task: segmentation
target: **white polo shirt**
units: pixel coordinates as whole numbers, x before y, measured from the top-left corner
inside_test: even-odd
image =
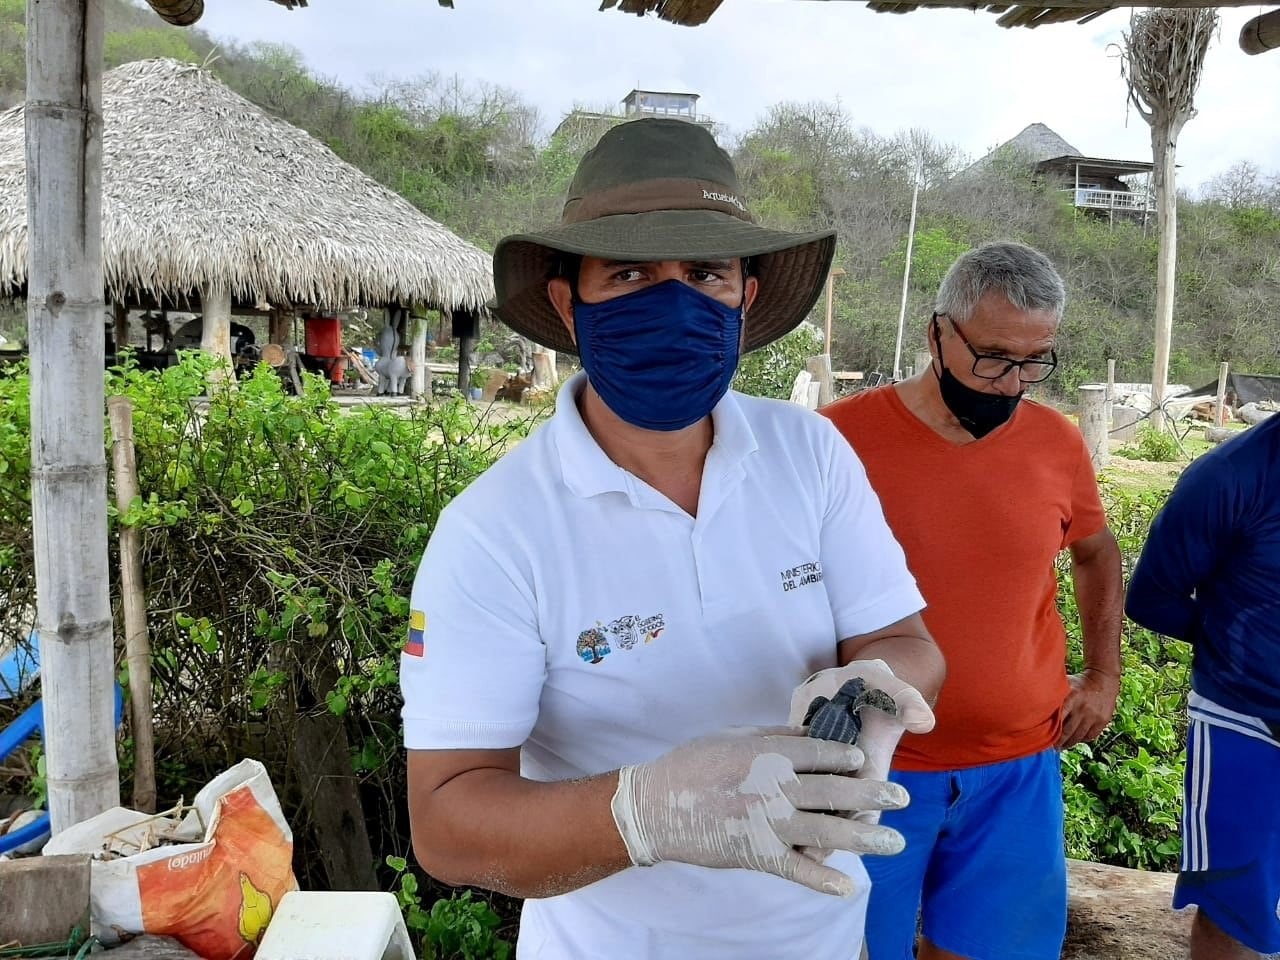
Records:
[[[713,411],[714,441],[705,462],[696,519],[606,457],[581,420],[575,399],[587,380],[581,373],[563,385],[554,416],[476,480],[442,512],[414,581],[410,643],[400,665],[408,749],[521,749],[522,775],[542,782],[583,777],[656,758],[681,743],[734,725],[786,724],[793,688],[812,673],[835,664],[838,640],[880,629],[925,606],[854,452],[828,421],[794,404],[729,393]],[[840,960],[859,956],[868,883],[859,858],[838,852],[828,862],[862,883],[855,897],[841,900],[762,873],[666,863],[626,870],[566,895],[524,902],[517,957],[724,960],[752,957]]]

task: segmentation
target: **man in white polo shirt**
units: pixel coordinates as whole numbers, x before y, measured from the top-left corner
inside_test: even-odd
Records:
[[[853,960],[861,950],[867,883],[858,854],[893,855],[902,837],[876,824],[879,811],[905,805],[906,793],[882,778],[902,730],[927,731],[944,665],[918,614],[924,604],[856,457],[827,421],[796,405],[738,395],[728,389],[740,354],[788,333],[808,313],[824,282],[835,247],[832,232],[796,236],[753,224],[729,159],[704,129],[682,121],[644,119],[612,129],[579,164],[559,226],[505,239],[494,252],[498,311],[508,325],[550,348],[580,354],[584,371],[563,385],[554,416],[459,495],[441,515],[418,571],[401,677],[415,853],[433,877],[525,897],[517,953],[522,958]],[[793,696],[829,695],[854,674],[892,695],[899,714],[868,719],[858,746],[813,738],[787,721]]]

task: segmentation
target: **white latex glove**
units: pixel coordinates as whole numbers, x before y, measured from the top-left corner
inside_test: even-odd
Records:
[[[841,816],[860,811],[901,808],[907,804],[907,792],[897,785],[848,777],[864,762],[861,750],[848,745],[806,737],[799,729],[766,730],[750,728],[696,739],[649,763],[621,768],[612,806],[614,818],[633,864],[644,867],[665,860],[718,868],[744,868],[774,874],[828,894],[848,897],[854,890],[852,878],[796,851],[796,846],[890,855],[901,851],[906,843],[899,832]]]
[[[865,755],[865,761],[855,775],[859,779],[886,780],[894,752],[904,732],[925,733],[933,728],[935,720],[932,710],[918,690],[905,681],[897,677],[883,660],[854,660],[846,666],[825,669],[811,676],[793,692],[789,722],[797,725],[802,724],[810,704],[818,696],[832,698],[846,681],[860,676],[869,687],[878,688],[892,697],[897,707],[897,716],[893,717],[874,707],[867,707],[860,712],[863,724],[857,743]],[[857,818],[870,823],[878,823],[880,811],[868,810]]]

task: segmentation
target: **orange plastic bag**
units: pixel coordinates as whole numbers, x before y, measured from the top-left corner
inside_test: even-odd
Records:
[[[206,960],[247,960],[252,956],[281,896],[298,887],[292,871],[292,836],[264,767],[257,761],[246,759],[214,779],[196,795],[192,810],[175,829],[174,836],[191,841],[155,847],[130,855],[100,860],[103,849],[124,851],[146,834],[157,834],[157,821],[119,808],[57,835],[45,848],[45,853],[91,852],[96,856],[91,868],[92,932],[107,943],[138,933],[171,935]]]

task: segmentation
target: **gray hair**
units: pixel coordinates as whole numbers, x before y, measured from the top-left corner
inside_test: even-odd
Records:
[[[999,241],[986,244],[964,254],[950,267],[939,288],[935,303],[935,313],[948,315],[956,324],[969,321],[978,302],[989,292],[998,291],[1016,308],[1022,311],[1050,311],[1059,322],[1064,312],[1066,293],[1064,283],[1054,266],[1044,254],[1029,246],[1011,241]]]

